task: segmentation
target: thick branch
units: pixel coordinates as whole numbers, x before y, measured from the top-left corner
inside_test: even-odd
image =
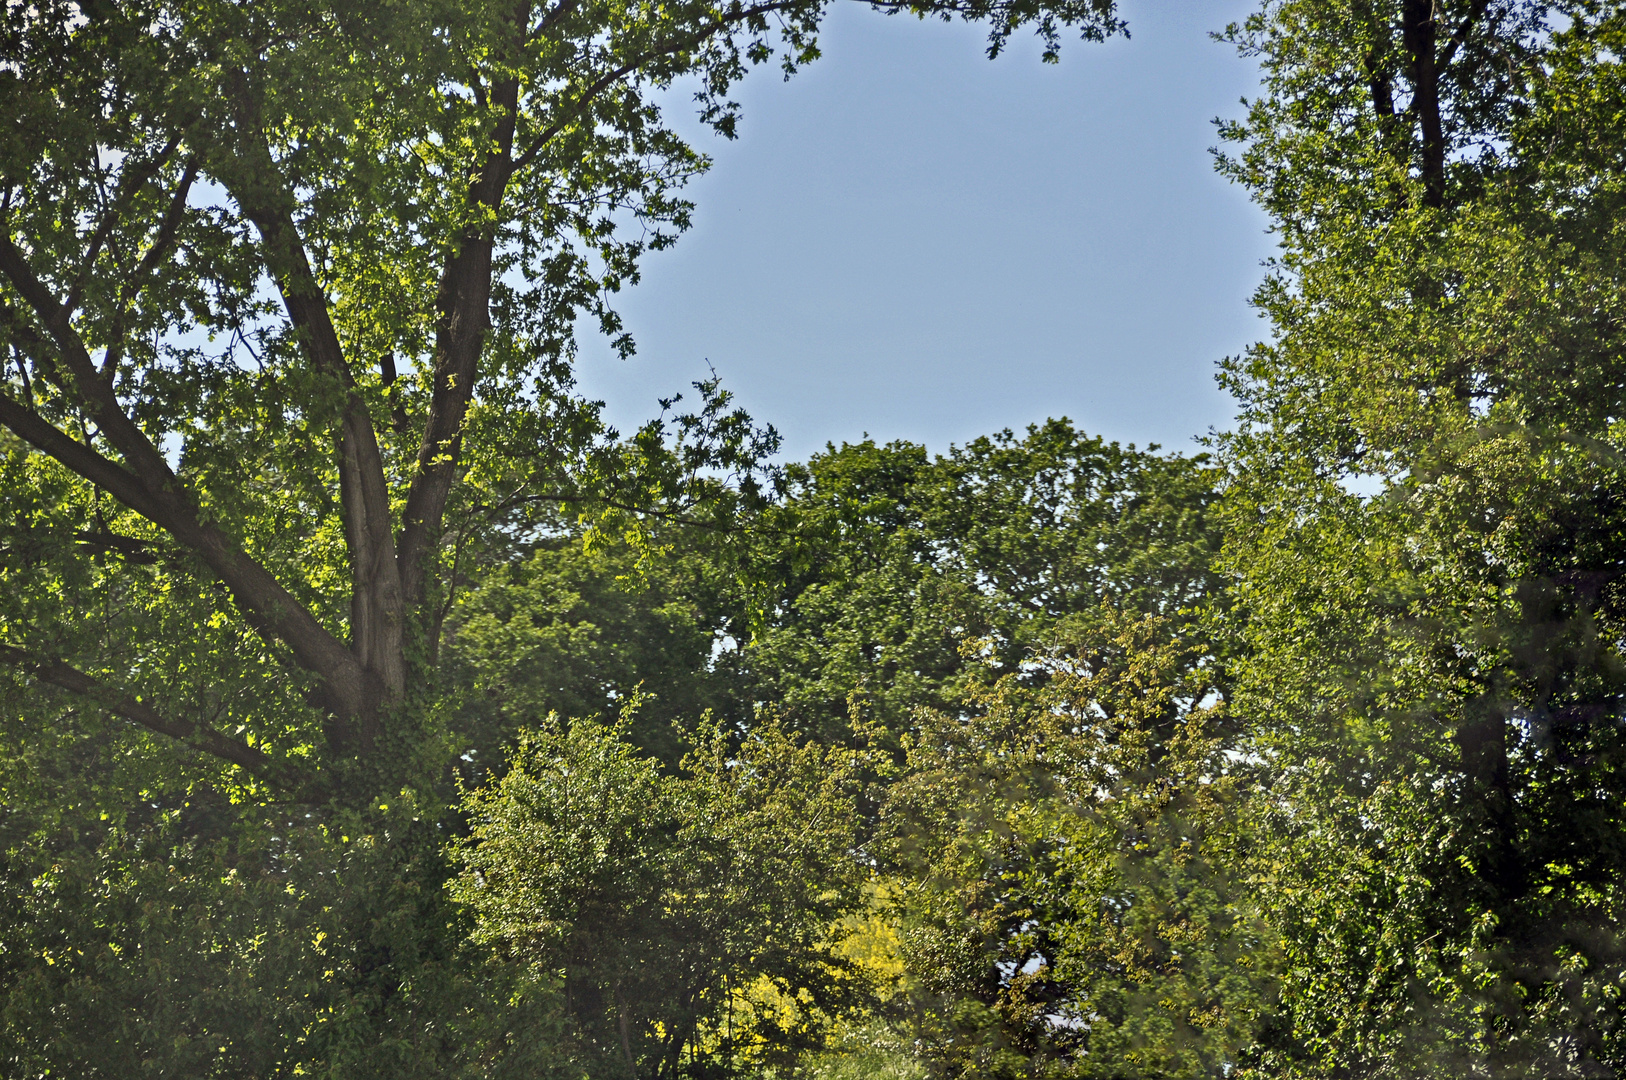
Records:
[[[464,233],[456,251],[449,256],[440,281],[437,303],[439,315],[431,398],[417,464],[407,498],[399,547],[400,578],[407,605],[416,606],[423,598],[426,563],[439,540],[445,507],[461,452],[462,429],[478,374],[478,366],[489,324],[494,238],[488,226]],[[498,209],[514,169],[511,156],[516,127],[519,84],[513,79],[494,85],[490,97],[501,113],[492,149],[486,156],[471,185],[470,200],[476,207]]]
[[[231,182],[232,194],[260,233],[266,260],[291,321],[314,368],[342,386],[345,397],[338,439],[338,467],[347,543],[353,570],[351,617],[352,646],[363,666],[378,679],[385,705],[401,700],[407,676],[403,645],[404,603],[390,516],[390,502],[380,450],[369,410],[357,387],[329,311],[328,298],[317,281],[292,213],[293,200],[283,184],[245,90],[239,108],[241,171]]]
[[[363,674],[350,653],[268,572],[216,527],[201,521],[194,506],[162,458],[146,443],[150,457],[156,457],[159,466],[133,471],[110,460],[61,431],[32,410],[0,394],[0,423],[30,444],[169,533],[183,545],[197,553],[231,591],[237,603],[258,630],[287,644],[300,666],[322,678],[330,709],[342,716],[359,716],[367,704]],[[123,421],[122,441],[131,442],[131,432],[145,444],[145,438],[120,411],[111,420]],[[105,408],[87,410],[110,439]],[[90,369],[90,383],[111,397],[111,391]],[[0,240],[0,267],[5,266],[9,240]],[[80,347],[82,367],[91,363]],[[127,463],[135,456],[125,452]]]
[[[200,726],[169,720],[146,704],[105,685],[66,663],[42,659],[14,647],[0,645],[0,661],[21,668],[41,681],[95,701],[124,719],[153,731],[188,743],[214,756],[242,767],[259,776],[271,778],[282,772],[283,763],[248,744]]]
[[[409,607],[422,600],[427,560],[439,540],[445,507],[460,456],[462,428],[478,374],[478,364],[489,321],[493,237],[488,228],[466,234],[443,272],[437,304],[440,313],[432,397],[417,467],[408,496],[398,548],[403,592]],[[494,140],[496,144],[475,174],[470,193],[471,202],[481,208],[497,210],[511,176],[529,164],[604,91],[654,59],[692,48],[727,27],[789,5],[783,0],[740,9],[692,34],[641,54],[593,81],[518,158],[512,156],[518,111],[518,84],[510,80],[492,87],[491,102],[501,113]],[[571,9],[562,3],[543,23],[539,32]]]
[[[1421,137],[1420,166],[1427,205],[1438,208],[1445,204],[1445,145],[1439,95],[1439,67],[1436,55],[1438,31],[1434,0],[1405,0],[1402,18],[1402,39],[1408,58],[1412,87],[1411,109],[1419,124]]]

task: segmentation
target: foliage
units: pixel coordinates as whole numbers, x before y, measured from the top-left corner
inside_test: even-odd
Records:
[[[708,163],[668,127],[657,100],[679,83],[696,88],[701,118],[727,136],[737,120],[728,90],[751,66],[777,59],[786,73],[814,57],[823,0],[651,3],[394,0],[385,4],[48,1],[0,13],[0,475],[0,760],[4,760],[7,1003],[0,1024],[10,1072],[148,1068],[163,1074],[405,1076],[545,1067],[550,1020],[465,941],[460,915],[444,894],[444,842],[462,828],[451,782],[466,749],[497,747],[530,717],[478,711],[478,665],[446,664],[445,621],[473,575],[552,535],[562,505],[603,536],[645,541],[641,520],[694,520],[721,534],[771,494],[761,465],[775,445],[707,381],[696,404],[621,438],[572,389],[573,330],[581,318],[632,348],[610,303],[648,251],[669,246],[691,221],[681,186]],[[986,22],[994,52],[1014,33],[1033,28],[1052,55],[1065,25],[1098,39],[1121,28],[1106,0],[923,0],[880,9]]]
[[[1626,6],[1595,0],[1270,0],[1223,35],[1263,65],[1264,92],[1222,131],[1221,167],[1269,212],[1283,246],[1256,298],[1272,336],[1221,369],[1241,412],[1209,459],[1118,447],[1057,420],[932,454],[909,443],[843,445],[793,465],[712,378],[625,438],[573,391],[574,326],[584,317],[631,350],[611,301],[691,220],[682,185],[709,163],[668,126],[659,103],[681,84],[714,131],[734,133],[733,85],[753,65],[812,61],[824,0],[329,4],[81,1],[7,6],[0,28],[0,798],[0,1067],[7,1075],[728,1077],[1608,1077],[1626,1070],[1626,663],[1625,476]],[[1107,0],[897,0],[877,10],[986,22],[991,54],[1028,27],[1052,60],[1063,25],[1098,40],[1123,28]]]
[[[796,742],[773,724],[761,724],[737,749],[715,725],[685,762],[682,775],[666,775],[622,738],[623,730],[581,721],[524,736],[509,771],[492,786],[469,794],[470,838],[459,848],[464,869],[453,890],[475,915],[477,937],[527,967],[537,981],[561,987],[570,1038],[585,1075],[671,1077],[788,1063],[799,1049],[820,1045],[820,1026],[851,1009],[865,991],[860,971],[839,952],[839,919],[857,906],[865,871],[854,858],[856,762],[853,752]]]
[[[577,717],[614,716],[635,693],[641,705],[629,718],[628,738],[672,766],[683,756],[687,730],[709,711],[733,718],[739,709],[728,681],[712,668],[714,646],[725,615],[735,609],[737,589],[726,558],[688,538],[687,550],[668,549],[652,560],[631,544],[600,544],[586,551],[577,531],[563,531],[525,553],[478,571],[450,614],[446,663],[453,683],[465,689],[457,727],[468,761],[500,769],[511,733],[550,713]],[[663,542],[668,531],[652,534]]]
[[[1224,751],[1228,725],[1200,642],[1170,635],[1159,617],[1129,615],[1108,606],[1090,643],[1031,662],[1049,668],[1050,680],[1036,687],[1010,673],[974,697],[979,710],[969,717],[926,716],[888,808],[904,878],[905,952],[916,983],[918,1023],[937,1076],[1205,1077],[1227,1075],[1254,1051],[1273,1012],[1271,939],[1238,876],[1247,837],[1237,813],[1239,776]]]
[[[447,654],[458,684],[478,688],[458,732],[483,755],[499,755],[502,733],[527,716],[612,714],[635,689],[646,696],[631,733],[640,746],[676,762],[672,721],[709,710],[743,731],[763,707],[820,741],[852,741],[852,708],[895,745],[918,707],[954,709],[964,688],[989,669],[964,659],[959,646],[969,636],[986,640],[1004,664],[1014,665],[1048,638],[1086,632],[1104,599],[1184,625],[1219,589],[1210,564],[1219,542],[1214,469],[1202,459],[1120,447],[1054,420],[1018,438],[1006,432],[933,457],[916,445],[847,444],[786,467],[723,544],[710,523],[685,516],[653,523],[636,540],[618,541],[586,528],[594,543],[582,551],[583,526],[565,518],[529,546],[505,549],[466,570],[471,583],[448,614]]]
[[[1226,498],[1228,568],[1235,573],[1235,711],[1248,717],[1269,784],[1264,820],[1272,841],[1256,872],[1285,940],[1294,1047],[1279,1050],[1271,1075],[1604,1076],[1621,1070],[1623,779],[1620,565],[1620,140],[1622,11],[1609,4],[1291,2],[1273,3],[1231,35],[1264,61],[1267,92],[1227,134],[1239,147],[1226,166],[1253,190],[1281,227],[1283,254],[1257,301],[1273,322],[1273,339],[1227,365],[1225,380],[1242,402],[1241,424],[1221,442],[1233,475]]]
[[[851,701],[861,701],[868,720],[897,735],[906,730],[917,707],[953,711],[963,690],[987,669],[964,662],[959,645],[970,637],[986,641],[1001,664],[1013,665],[1053,636],[1086,632],[1105,598],[1135,611],[1163,613],[1177,626],[1219,583],[1209,567],[1220,538],[1210,510],[1216,473],[1203,459],[1127,448],[1084,434],[1064,420],[1051,420],[1018,438],[1009,432],[978,439],[935,458],[911,443],[843,445],[787,470],[785,499],[762,527],[762,563],[778,586],[769,596],[764,628],[722,663],[734,665],[759,700],[774,702],[789,721],[821,738],[843,738]]]

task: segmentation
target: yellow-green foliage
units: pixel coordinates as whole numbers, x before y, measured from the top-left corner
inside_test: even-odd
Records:
[[[849,855],[855,841],[858,754],[797,741],[767,720],[736,744],[714,723],[674,775],[623,739],[623,729],[586,721],[552,725],[524,736],[506,776],[466,797],[471,837],[458,848],[463,871],[452,892],[474,914],[476,938],[559,990],[574,1037],[566,1047],[592,1074],[666,1076],[701,1067],[754,1068],[787,1064],[800,1050],[821,1045],[827,1025],[865,999],[869,980],[841,951],[843,916],[859,908],[864,871]]]
[[[1201,642],[1170,635],[1166,621],[1105,611],[1098,635],[1032,663],[1049,677],[1032,686],[1033,670],[1006,674],[974,699],[971,716],[925,716],[910,752],[910,773],[895,787],[891,809],[897,857],[914,871],[898,900],[907,921],[903,941],[926,1059],[951,1076],[1199,1077],[1234,1068],[1244,1059],[1272,1009],[1272,946],[1239,876],[1237,789],[1224,749],[1225,716]]]

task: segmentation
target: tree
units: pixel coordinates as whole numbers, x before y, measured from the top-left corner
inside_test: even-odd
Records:
[[[910,748],[908,772],[893,789],[888,808],[914,1002],[917,1044],[937,1075],[949,1077],[1057,1076],[1091,1078],[1224,1076],[1256,1060],[1274,1017],[1274,939],[1244,884],[1247,842],[1239,796],[1246,774],[1226,752],[1236,739],[1212,680],[1219,669],[1197,635],[1171,634],[1163,619],[1107,608],[1090,637],[1028,663],[1048,668],[1052,678],[1037,686],[1013,672],[974,694],[970,716],[924,716]]]
[[[861,703],[867,720],[896,735],[908,730],[919,707],[955,711],[968,683],[982,678],[990,668],[966,661],[960,647],[968,638],[986,641],[998,663],[1014,668],[1033,650],[1090,630],[1105,600],[1183,625],[1220,584],[1210,567],[1220,534],[1212,512],[1217,472],[1205,459],[1119,446],[1053,419],[1018,436],[1008,431],[974,440],[935,458],[915,444],[847,444],[788,469],[784,502],[764,517],[757,560],[769,582],[762,626],[748,636],[737,620],[741,649],[723,654],[719,665],[736,673],[743,692],[782,708],[787,720],[824,739],[845,738],[852,703]]]
[[[672,720],[706,711],[744,731],[760,707],[820,741],[852,741],[852,707],[894,739],[910,728],[917,708],[956,709],[963,689],[990,670],[961,654],[966,638],[988,641],[1000,663],[1015,666],[1033,649],[1092,627],[1104,599],[1184,626],[1221,585],[1210,565],[1218,544],[1216,469],[1203,459],[1118,446],[1054,419],[1018,437],[1007,431],[934,456],[914,444],[847,444],[783,468],[777,492],[721,548],[711,524],[668,519],[649,526],[643,545],[602,537],[583,552],[581,525],[561,520],[553,536],[473,561],[470,585],[450,611],[447,652],[460,681],[480,688],[469,710],[512,716],[611,714],[640,684],[647,700],[630,728],[634,741],[675,761]]]
[[[660,3],[118,4],[96,0],[13,6],[2,17],[0,311],[8,365],[1,394],[0,659],[5,661],[6,872],[27,941],[6,1013],[6,1052],[18,1071],[100,1067],[102,1035],[151,1019],[144,1063],[158,1071],[292,1073],[319,1061],[336,1074],[487,1069],[481,1025],[507,991],[457,949],[463,925],[442,894],[450,776],[462,748],[441,657],[442,625],[471,551],[510,543],[534,504],[562,503],[608,514],[724,512],[726,477],[752,473],[765,444],[715,392],[696,411],[617,443],[569,388],[573,324],[587,316],[629,348],[609,301],[648,250],[667,245],[689,222],[680,187],[706,160],[664,126],[656,95],[688,79],[705,120],[727,135],[736,121],[727,88],[750,66],[778,55],[788,71],[813,57],[822,2]],[[1107,0],[881,4],[882,10],[987,21],[993,53],[1018,29],[1034,27],[1052,57],[1064,24],[1097,39],[1120,28]],[[139,1011],[182,968],[222,996],[213,1051],[193,1045],[194,1020]],[[131,914],[180,895],[188,889],[219,931],[177,953],[159,923]],[[275,949],[240,927],[302,927]],[[112,970],[130,985],[121,999],[104,979]],[[154,962],[115,967],[133,949]]]
[[[644,751],[675,767],[687,748],[685,740],[708,712],[739,733],[755,720],[750,700],[714,661],[720,638],[752,600],[742,594],[737,560],[719,549],[711,530],[681,524],[651,528],[646,538],[659,550],[652,558],[647,545],[620,539],[585,545],[582,526],[563,520],[556,534],[468,568],[468,584],[449,611],[444,662],[449,683],[462,688],[455,727],[467,745],[466,755],[481,768],[500,768],[512,733],[551,713],[581,718],[616,716],[634,695],[641,704],[628,718],[625,736]]]
[[[839,953],[840,918],[854,908],[868,870],[849,856],[856,841],[859,766],[854,752],[795,741],[771,723],[761,725],[742,743],[713,725],[678,775],[666,775],[612,728],[581,722],[524,736],[513,766],[496,784],[468,796],[471,829],[456,890],[476,914],[477,935],[529,970],[542,989],[562,994],[572,1036],[560,1045],[590,1075],[672,1077],[791,1064],[797,1050],[821,1045],[822,1026],[864,999],[863,975]]]
[[[1242,401],[1241,423],[1221,444],[1234,475],[1225,502],[1239,644],[1233,709],[1254,727],[1253,753],[1270,764],[1271,789],[1260,805],[1273,840],[1256,871],[1284,938],[1294,1040],[1270,1066],[1286,1075],[1614,1075],[1620,1068],[1622,817],[1620,538],[1619,134],[1621,9],[1615,4],[1271,2],[1231,37],[1264,61],[1267,91],[1226,134],[1239,147],[1224,167],[1251,188],[1279,226],[1283,254],[1258,296],[1274,337],[1228,365],[1224,380]]]
[[[818,4],[612,10],[569,2],[554,9],[436,6],[373,9],[50,6],[8,14],[8,242],[1,248],[14,372],[0,421],[91,505],[58,551],[101,550],[109,567],[144,560],[154,576],[179,563],[231,602],[208,605],[240,635],[259,636],[273,663],[295,670],[325,719],[324,751],[354,757],[379,744],[389,710],[408,699],[435,655],[451,544],[492,502],[555,492],[560,453],[590,420],[561,394],[578,312],[618,329],[606,296],[634,276],[641,252],[668,244],[688,218],[675,190],[704,160],[663,127],[649,93],[692,75],[707,119],[727,133],[736,113],[722,95],[747,64],[766,60],[779,27],[789,68],[813,56]],[[31,648],[66,620],[18,611],[10,660],[64,690],[101,693],[138,724],[192,727],[134,699],[158,696],[68,672],[62,647]],[[1028,22],[1052,42],[1063,20],[1096,37],[1117,28],[1105,3],[1066,6],[967,5],[963,14],[992,21],[993,50]],[[260,743],[201,735],[200,749],[265,771],[286,741],[247,724]]]

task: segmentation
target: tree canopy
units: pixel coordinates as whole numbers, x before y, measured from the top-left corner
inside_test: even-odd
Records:
[[[790,73],[816,59],[824,3],[84,3],[8,5],[0,57],[0,891],[0,1060],[8,1076],[725,1078],[1611,1077],[1625,1071],[1626,878],[1621,193],[1626,190],[1626,6],[1594,0],[1270,0],[1219,36],[1262,65],[1261,93],[1220,127],[1219,169],[1268,211],[1281,247],[1255,297],[1268,337],[1219,368],[1239,415],[1197,455],[1106,443],[1059,417],[945,449],[865,439],[792,462],[714,378],[625,435],[574,389],[575,328],[584,318],[631,351],[613,301],[691,223],[683,186],[710,163],[667,122],[677,90],[725,137],[739,116],[730,89],[755,65]],[[876,11],[983,24],[991,55],[1030,30],[1053,60],[1065,33],[1097,41],[1126,29],[1108,0],[905,0]]]

